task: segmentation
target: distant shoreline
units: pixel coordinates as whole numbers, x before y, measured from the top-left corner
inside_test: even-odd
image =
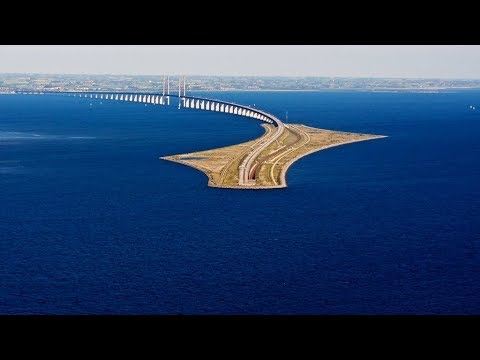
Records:
[[[368,88],[343,88],[309,89],[227,89],[219,90],[221,89],[207,90],[209,89],[201,90],[190,90],[189,93],[194,93],[215,92],[219,93],[238,92],[285,92],[360,92],[383,93],[436,93],[452,91],[461,91],[480,90],[480,86],[478,87],[442,87],[420,88],[380,88],[376,89]],[[29,91],[42,92],[46,91],[49,93],[61,93],[66,91],[71,92],[77,92],[76,90],[51,91],[44,89],[39,89],[37,90],[27,90]],[[15,91],[0,91],[0,95],[14,95],[19,94]],[[119,90],[100,90],[100,92],[121,93]],[[145,93],[145,91],[133,91],[134,94],[136,92],[141,93]],[[87,90],[87,92],[96,92],[93,90]],[[20,92],[25,90],[16,90]],[[86,92],[84,90],[78,92]]]
[[[226,92],[230,91],[247,92],[343,92],[347,91],[358,92],[431,92],[480,90],[480,78],[455,79],[457,78],[381,77],[363,76],[359,77],[351,76],[267,76],[235,75],[190,75],[186,76],[179,74],[157,75],[111,74],[53,74],[31,73],[0,73],[0,93],[48,91],[71,92],[117,92],[160,93],[167,89],[169,84],[172,93],[177,91],[177,84],[182,84],[187,93],[195,93],[203,91],[214,92]]]
[[[314,89],[230,89],[218,90],[220,89],[212,90],[190,90],[191,93],[208,92],[228,92],[232,91],[241,92],[323,92],[348,91],[371,92],[428,92],[437,91],[460,90],[480,90],[480,86],[476,87],[449,87],[413,88],[380,88],[376,89],[368,88],[336,88]]]

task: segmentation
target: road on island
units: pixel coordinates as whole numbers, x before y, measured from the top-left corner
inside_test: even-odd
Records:
[[[267,113],[262,113],[274,121],[277,125],[277,129],[275,133],[266,141],[262,143],[255,149],[250,153],[248,154],[242,163],[239,168],[239,185],[247,186],[250,185],[254,185],[253,177],[254,171],[252,171],[252,166],[254,162],[262,151],[281,136],[285,128],[284,123],[277,118]]]
[[[258,179],[258,176],[263,164],[272,164],[270,174],[270,180],[276,185],[278,185],[276,180],[273,174],[273,169],[282,158],[290,152],[296,150],[298,146],[298,144],[302,142],[303,138],[300,132],[297,128],[292,125],[285,125],[285,127],[290,134],[294,136],[295,140],[283,141],[283,146],[282,146],[273,152],[269,154],[260,154],[256,162],[253,166],[250,171],[250,179]]]

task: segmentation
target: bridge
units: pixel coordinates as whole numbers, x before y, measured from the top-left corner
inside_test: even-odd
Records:
[[[147,104],[164,106],[177,105],[179,110],[181,108],[232,114],[238,116],[256,119],[275,126],[276,129],[273,135],[258,144],[258,146],[246,155],[238,168],[238,185],[242,187],[255,186],[255,170],[258,164],[255,163],[260,153],[281,136],[285,128],[283,122],[273,115],[259,109],[248,106],[220,100],[207,98],[188,96],[186,94],[185,78],[183,82],[183,95],[181,81],[179,78],[178,94],[170,94],[170,80],[166,86],[164,81],[162,93],[119,92],[95,91],[97,92],[85,91],[64,91],[60,92],[54,91],[18,91],[17,93],[24,94],[68,96],[91,99],[107,100],[123,102],[134,102]]]

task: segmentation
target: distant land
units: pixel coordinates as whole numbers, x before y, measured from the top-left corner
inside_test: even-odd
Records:
[[[452,89],[475,89],[480,88],[480,79],[423,79],[401,78],[361,78],[339,77],[288,77],[226,76],[197,76],[193,75],[187,77],[187,91],[226,91],[230,90],[249,91],[296,91],[348,90],[387,91],[436,91]],[[145,92],[161,92],[163,85],[163,76],[153,75],[99,75],[77,74],[19,74],[9,73],[0,75],[0,93],[14,93],[18,91],[114,91]],[[171,86],[171,91],[175,91],[180,75],[170,76]]]

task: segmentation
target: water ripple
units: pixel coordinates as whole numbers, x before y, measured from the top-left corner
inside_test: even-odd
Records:
[[[25,132],[5,131],[0,131],[0,141],[24,140],[66,140],[73,139],[71,140],[78,139],[94,139],[97,137],[87,136],[77,136],[57,135],[41,134]]]

